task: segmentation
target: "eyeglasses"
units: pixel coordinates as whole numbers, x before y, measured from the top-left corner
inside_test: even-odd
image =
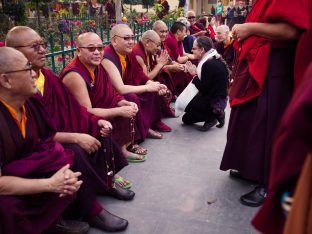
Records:
[[[161,43],[157,43],[153,40],[149,38],[147,38],[145,39],[149,40],[153,43],[158,47],[162,46],[161,45]]]
[[[161,33],[168,33],[168,30],[160,30],[162,31],[158,31]]]
[[[48,46],[47,42],[41,42],[39,43],[35,43],[30,45],[14,46],[14,48],[16,48],[29,47],[33,49],[37,52],[41,51],[40,50],[40,46],[41,47],[45,50],[46,50]]]
[[[114,35],[117,37],[122,38],[126,41],[134,40],[136,38],[133,36],[125,36],[123,37],[118,35]]]
[[[97,51],[101,52],[105,49],[104,48],[103,46],[96,46],[98,47],[94,46],[90,46],[86,47],[81,46],[78,48],[84,48],[88,50],[90,52],[95,52],[95,50],[99,50]]]
[[[27,67],[23,69],[17,70],[8,71],[4,72],[4,74],[17,73],[15,72],[29,71],[31,76],[32,76],[32,71],[33,67],[31,63],[29,61],[26,66],[27,66]]]
[[[190,16],[186,18],[190,19],[195,19],[197,17],[193,16]]]

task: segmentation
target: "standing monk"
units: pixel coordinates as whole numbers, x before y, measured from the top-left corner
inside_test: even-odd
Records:
[[[268,181],[271,156],[272,140],[276,128],[293,92],[294,54],[299,35],[300,29],[305,29],[307,14],[300,13],[301,17],[292,17],[293,9],[297,9],[296,4],[291,4],[293,8],[289,7],[290,1],[264,0],[257,0],[247,19],[247,23],[234,25],[232,33],[237,40],[234,45],[239,57],[238,62],[233,69],[234,79],[230,92],[230,103],[232,108],[228,130],[227,142],[220,168],[222,170],[235,169],[239,171],[232,175],[238,175],[258,182],[260,184],[254,190],[242,196],[240,200],[244,205],[253,206],[260,206],[267,195]]]
[[[137,123],[140,133],[142,139],[145,139],[147,135],[154,138],[162,138],[161,134],[151,129],[152,128],[156,130],[166,132],[171,131],[171,128],[160,121],[161,115],[161,100],[158,94],[163,95],[167,89],[165,85],[150,80],[138,66],[139,66],[134,56],[128,56],[132,51],[134,43],[134,38],[133,33],[127,25],[120,24],[113,27],[110,34],[112,43],[105,48],[104,57],[102,64],[109,74],[112,83],[114,87],[120,94],[125,95],[127,99],[135,102],[139,106],[139,111],[137,119]]]
[[[0,233],[15,233],[38,234],[48,229],[52,225],[56,225],[48,231],[58,230],[63,232],[70,231],[77,233],[84,233],[88,231],[88,224],[82,226],[77,223],[70,226],[65,223],[59,223],[61,214],[75,198],[74,194],[79,188],[82,182],[77,180],[80,172],[73,173],[69,167],[73,165],[73,152],[64,149],[59,143],[52,141],[55,131],[49,127],[49,120],[35,103],[26,100],[36,93],[35,75],[29,62],[23,54],[12,48],[2,47],[0,51],[0,120],[1,124],[0,135]]]
[[[161,83],[166,85],[168,89],[166,94],[162,102],[162,112],[164,116],[173,117],[175,116],[174,112],[169,106],[172,98],[173,84],[169,70],[164,69],[164,67],[168,62],[168,53],[164,50],[159,54],[161,46],[160,36],[153,30],[148,30],[142,34],[142,38],[134,47],[130,55],[131,56],[135,56],[136,60],[139,64],[138,68],[143,71],[146,76],[151,80],[157,81]]]

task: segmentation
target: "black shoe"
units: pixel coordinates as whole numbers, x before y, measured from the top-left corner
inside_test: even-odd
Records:
[[[101,213],[94,217],[89,219],[88,220],[89,225],[92,227],[98,228],[104,231],[110,232],[114,232],[121,231],[126,229],[128,225],[128,221],[112,214],[109,212],[103,209],[101,212]]]
[[[46,234],[84,234],[88,233],[89,229],[89,224],[85,222],[70,220],[66,220],[62,218],[61,218],[59,222],[55,225],[51,227],[43,233]]]
[[[205,122],[203,126],[201,127],[196,128],[200,131],[204,131],[203,132],[207,131],[211,128],[216,125],[218,121],[215,119],[209,122]]]
[[[230,174],[229,172],[230,177],[234,177],[233,178],[242,180],[247,181],[251,183],[258,184],[258,182],[254,180],[243,177],[238,170],[235,170],[234,169],[230,170]]]
[[[242,177],[242,176],[238,170],[236,170],[232,169],[232,171],[231,169],[229,174],[232,178],[233,177],[237,179],[244,179],[244,177]]]
[[[224,116],[220,118],[217,118],[217,119],[219,123],[219,124],[216,125],[217,128],[222,128],[224,126],[225,122],[225,116]]]
[[[126,189],[123,188],[117,185],[116,185],[110,189],[107,193],[108,196],[111,196],[117,199],[122,200],[128,201],[133,199],[135,195],[135,194],[132,190]]]
[[[240,197],[240,202],[244,205],[253,207],[257,207],[261,205],[262,205],[263,202],[267,195],[267,191],[264,187],[257,186],[254,190]]]

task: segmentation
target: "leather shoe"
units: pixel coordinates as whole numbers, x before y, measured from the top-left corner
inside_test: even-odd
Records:
[[[254,190],[240,197],[240,202],[244,205],[253,207],[257,207],[261,205],[262,205],[263,202],[267,195],[267,191],[264,187],[257,186]]]
[[[237,170],[231,169],[229,175],[230,173],[230,177],[232,177],[236,179],[239,179],[244,180],[249,182],[258,184],[258,182],[254,180],[243,177],[239,171]]]
[[[66,220],[61,217],[59,222],[55,225],[52,226],[43,233],[46,234],[84,234],[88,233],[89,229],[89,224],[85,222],[70,220]]]
[[[217,118],[217,119],[219,123],[219,124],[216,125],[217,128],[222,128],[224,126],[225,122],[225,116],[224,116],[220,118]]]
[[[215,119],[209,122],[205,122],[203,126],[201,127],[196,128],[200,131],[204,131],[203,132],[207,131],[211,128],[216,125],[218,121]]]
[[[135,194],[132,190],[126,189],[123,188],[118,185],[115,184],[115,186],[111,188],[108,192],[108,195],[120,200],[123,200],[128,201],[133,199],[135,195]]]
[[[126,229],[128,225],[128,221],[112,214],[109,212],[103,209],[100,214],[92,218],[88,219],[88,222],[92,228],[93,227],[98,228],[104,231],[110,232],[114,232],[121,231]]]

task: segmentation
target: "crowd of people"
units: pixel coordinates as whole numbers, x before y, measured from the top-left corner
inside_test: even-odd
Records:
[[[181,17],[169,28],[161,19],[155,22],[152,29],[144,32],[139,42],[135,44],[133,31],[125,24],[117,24],[110,30],[110,44],[105,46],[98,35],[92,31],[78,35],[76,56],[66,65],[58,76],[45,66],[47,47],[45,40],[34,30],[25,26],[16,26],[7,33],[4,46],[0,50],[0,233],[87,233],[90,226],[105,231],[113,232],[127,229],[128,221],[109,212],[97,200],[97,196],[109,196],[126,201],[132,200],[136,194],[130,190],[132,182],[116,174],[130,163],[142,163],[147,160],[148,150],[139,144],[148,139],[162,139],[164,132],[172,131],[171,127],[162,122],[163,117],[174,117],[183,112],[182,122],[186,125],[203,122],[198,131],[206,131],[215,126],[221,129],[225,124],[225,109],[229,98],[231,111],[227,135],[227,141],[220,167],[223,171],[230,170],[230,176],[259,184],[252,191],[239,197],[243,205],[255,207],[263,205],[253,221],[254,226],[264,233],[283,233],[286,219],[285,213],[289,213],[285,230],[288,233],[306,233],[310,231],[311,199],[310,171],[311,165],[311,139],[309,133],[311,126],[311,44],[312,4],[307,0],[302,0],[307,7],[303,9],[298,4],[284,0],[257,0],[250,9],[245,23],[234,24],[232,28],[222,23],[218,17],[203,17],[197,20],[194,11],[187,12],[185,17]],[[304,164],[305,168],[297,190],[296,186]],[[215,11],[217,16],[221,11],[220,3]],[[298,214],[302,218],[298,226]],[[295,11],[298,17],[291,17]],[[171,105],[175,101],[175,110]]]

